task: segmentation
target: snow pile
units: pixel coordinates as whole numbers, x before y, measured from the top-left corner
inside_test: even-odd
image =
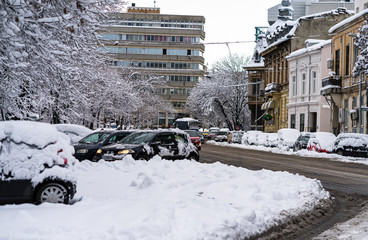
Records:
[[[69,166],[75,162],[75,158],[73,157],[74,149],[70,144],[69,139],[66,135],[57,131],[52,125],[44,123],[21,121],[6,121],[0,123],[0,167],[4,175],[16,179],[32,179],[32,183],[37,183],[50,175],[52,169],[46,169],[49,171],[44,171],[46,167],[50,167],[56,165],[65,165],[65,161]],[[54,169],[52,172],[70,180],[74,179],[65,168],[58,167],[58,170]],[[43,171],[41,176],[38,174]]]
[[[284,172],[274,172],[266,170],[252,171],[219,163],[205,164],[187,160],[177,161],[166,161],[156,157],[149,161],[135,161],[128,156],[121,161],[111,162],[101,161],[97,163],[82,161],[75,166],[78,174],[78,196],[83,196],[83,200],[72,205],[64,205],[42,204],[41,206],[27,205],[0,206],[0,224],[2,228],[0,239],[46,239],[87,239],[91,240],[116,239],[191,239],[243,239],[262,232],[277,224],[288,214],[297,215],[300,211],[312,209],[320,200],[329,198],[329,193],[323,190],[319,181]]]

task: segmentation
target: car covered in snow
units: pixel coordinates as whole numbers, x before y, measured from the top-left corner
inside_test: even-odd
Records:
[[[56,124],[53,126],[55,126],[57,130],[67,135],[70,139],[72,143],[75,143],[79,141],[86,136],[92,133],[94,131],[84,126],[73,124]]]
[[[308,141],[307,148],[310,151],[315,151],[319,152],[330,153],[333,151],[334,143],[336,139],[336,137],[334,134],[327,132],[315,132],[310,134],[310,137]]]
[[[136,160],[148,160],[157,155],[165,159],[173,160],[182,159],[189,159],[199,161],[199,153],[195,146],[192,143],[188,134],[181,130],[177,129],[162,129],[158,130],[146,130],[148,131],[140,130],[126,137],[118,144],[114,144],[103,147],[98,150],[98,154],[103,160],[107,161],[122,160],[125,156],[130,155]]]
[[[36,122],[20,121],[6,121],[0,123],[0,204],[21,203],[36,203],[38,204],[46,202],[55,203],[63,203],[67,204],[74,196],[76,192],[76,176],[74,175],[73,166],[76,160],[73,156],[74,148],[71,146],[69,138],[64,134],[57,131],[55,127],[49,124]]]
[[[286,128],[282,128],[284,129],[279,129],[277,135],[278,133],[278,148],[282,149],[287,150],[293,149],[295,142],[299,136],[300,134],[300,132],[296,129]]]
[[[73,144],[75,151],[74,157],[81,161],[84,160],[96,161],[99,159],[96,155],[97,150],[103,147],[120,141],[127,136],[134,132],[134,130],[113,130],[104,130],[96,131],[88,135],[82,139],[78,142]]]
[[[243,136],[243,144],[250,145],[258,145],[258,135],[262,132],[260,131],[256,131],[250,130],[252,131],[247,131],[244,135],[246,136]]]
[[[230,131],[227,136],[228,143],[237,143],[241,144],[242,139],[244,132],[245,131]]]
[[[340,133],[334,142],[333,147],[333,152],[343,156],[368,157],[368,135],[366,134],[350,133]]]

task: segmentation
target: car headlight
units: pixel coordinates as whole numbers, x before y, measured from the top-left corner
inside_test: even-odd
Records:
[[[96,152],[97,154],[101,154],[102,153],[102,149],[98,149]]]
[[[118,154],[130,154],[134,153],[134,151],[130,149],[125,149],[120,151],[119,150]]]
[[[75,152],[78,153],[83,154],[88,153],[88,149],[80,149]]]

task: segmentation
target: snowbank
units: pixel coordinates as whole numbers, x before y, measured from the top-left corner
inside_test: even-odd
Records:
[[[193,161],[165,161],[157,157],[149,161],[136,161],[128,157],[121,161],[92,163],[88,161],[77,163],[76,168],[78,175],[78,192],[76,197],[83,196],[83,200],[72,205],[62,205],[44,204],[37,206],[28,204],[0,206],[0,224],[2,228],[0,239],[9,239],[13,240],[26,239],[50,240],[57,239],[99,239],[161,239],[233,239],[237,237],[241,239],[265,231],[289,214],[297,215],[300,211],[312,209],[319,200],[329,198],[329,193],[323,190],[319,181],[284,172],[274,172],[266,170],[252,171],[219,163],[203,164]]]

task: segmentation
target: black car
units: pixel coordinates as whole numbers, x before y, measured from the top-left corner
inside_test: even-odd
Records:
[[[102,130],[90,134],[82,139],[74,145],[75,152],[74,157],[81,161],[86,160],[96,161],[100,158],[96,158],[96,151],[104,146],[119,142],[124,138],[133,132],[133,130]]]
[[[67,204],[74,196],[76,192],[76,177],[71,169],[75,160],[72,154],[73,148],[70,144],[69,138],[64,134],[57,131],[52,125],[44,123],[15,121],[17,122],[8,121],[4,122],[0,122],[0,204],[38,203],[39,204],[46,202],[53,203],[62,203]]]
[[[364,157],[368,157],[368,135],[364,134],[352,133],[342,133],[337,136],[337,137],[334,143],[334,145],[333,152],[343,156]]]
[[[142,131],[138,131],[124,138],[119,144],[115,144],[104,147],[99,150],[99,156],[104,160],[109,161],[120,160],[129,154],[136,160],[148,160],[154,156],[157,155],[165,159],[169,159],[173,160],[180,159],[192,159],[198,161],[199,159],[199,153],[191,141],[188,134],[181,130],[175,129],[171,130]]]
[[[297,139],[295,143],[293,148],[295,148],[292,150],[297,151],[302,149],[306,149],[308,144],[308,142],[310,138],[310,133],[308,132],[302,132],[298,138]]]

